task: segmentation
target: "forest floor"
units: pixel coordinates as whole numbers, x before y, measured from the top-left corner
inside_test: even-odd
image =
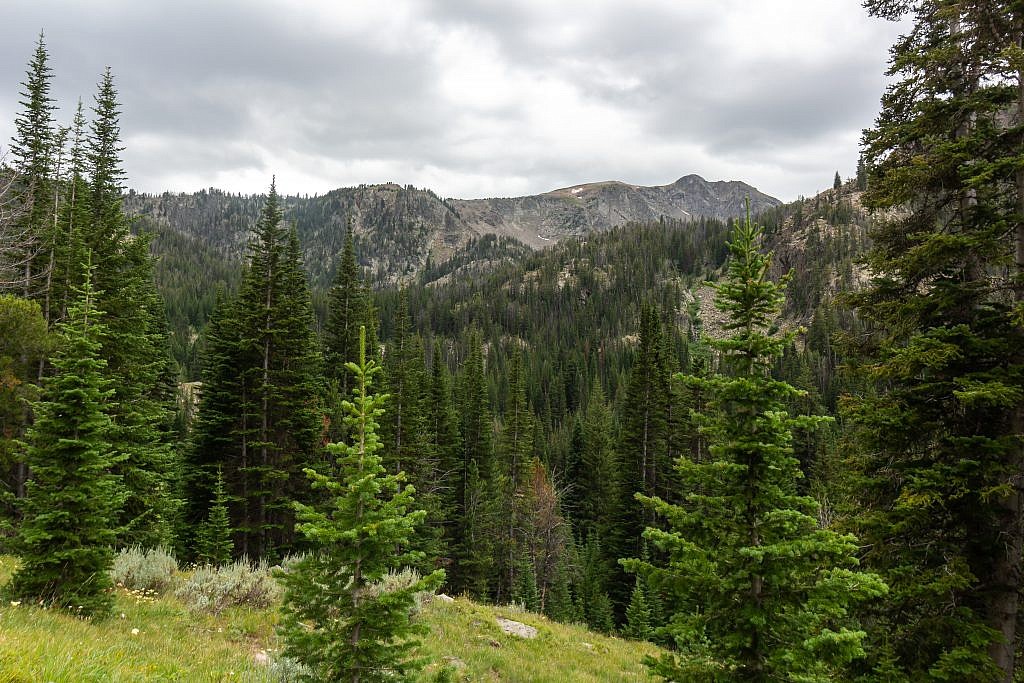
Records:
[[[159,681],[273,683],[290,680],[274,660],[281,645],[275,634],[277,609],[230,608],[218,615],[192,611],[171,595],[150,597],[118,589],[113,618],[93,624],[60,611],[6,602],[0,605],[0,683],[52,683]],[[449,676],[436,679],[453,681],[580,682],[650,680],[642,663],[643,656],[659,652],[653,645],[603,636],[579,626],[557,624],[542,616],[506,607],[485,606],[460,598],[452,602],[435,599],[424,606],[422,616],[431,629],[419,652],[431,662],[424,671],[423,681],[432,681],[447,668]],[[537,628],[537,636],[531,640],[504,633],[496,621],[500,616]],[[0,556],[0,585],[6,582],[15,565],[14,559]]]

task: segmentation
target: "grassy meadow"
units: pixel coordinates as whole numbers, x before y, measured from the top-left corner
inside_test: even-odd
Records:
[[[160,681],[275,683],[288,678],[274,663],[280,644],[275,636],[276,610],[232,607],[216,615],[191,610],[171,594],[159,596],[119,589],[113,618],[94,624],[55,610],[5,602],[0,607],[0,683],[54,683]],[[643,655],[658,652],[654,646],[599,635],[581,627],[555,623],[539,615],[506,608],[483,606],[461,598],[451,602],[435,600],[424,606],[423,617],[432,629],[420,651],[432,661],[422,680],[431,682],[445,668],[453,681],[583,682],[649,680],[642,663]],[[537,627],[538,636],[530,641],[503,633],[494,618],[501,616]],[[0,584],[4,584],[16,565],[12,558],[0,556]]]

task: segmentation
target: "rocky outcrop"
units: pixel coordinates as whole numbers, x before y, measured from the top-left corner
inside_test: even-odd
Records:
[[[577,185],[534,196],[471,200],[449,200],[449,205],[468,226],[478,234],[491,233],[513,237],[535,248],[542,248],[566,237],[607,230],[626,223],[655,221],[662,217],[685,220],[701,216],[725,220],[743,214],[745,200],[749,197],[753,213],[778,205],[780,201],[761,192],[746,183],[735,181],[710,182],[696,175],[688,175],[666,186],[639,186],[615,181]]]

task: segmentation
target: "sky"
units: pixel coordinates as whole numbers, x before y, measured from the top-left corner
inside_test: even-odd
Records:
[[[209,0],[0,0],[0,151],[13,135],[26,66],[42,29],[50,56],[59,123],[69,123],[79,97],[90,107],[103,68],[110,66],[119,93],[124,164],[130,188],[147,192],[190,192],[209,187],[244,193],[264,192],[276,173],[279,192],[311,195],[362,183],[394,182],[430,188],[443,197],[471,198],[533,194],[587,182],[618,180],[641,185],[661,185],[693,172],[710,180],[741,180],[785,201],[830,187],[835,172],[853,176],[861,131],[873,123],[884,88],[888,48],[907,27],[868,17],[858,0],[333,0],[315,1]]]

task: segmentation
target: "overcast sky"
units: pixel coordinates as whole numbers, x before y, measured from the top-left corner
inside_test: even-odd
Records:
[[[68,122],[79,96],[90,106],[103,67],[112,67],[123,110],[121,121],[129,186],[144,191],[192,191],[211,186],[233,191],[263,192],[275,172],[282,193],[321,193],[340,186],[390,181],[430,188],[442,196],[466,198],[531,194],[579,183],[615,179],[637,184],[665,184],[692,172],[711,180],[743,180],[786,201],[830,186],[834,172],[853,175],[861,130],[873,122],[883,88],[887,51],[902,27],[867,17],[858,0],[399,0],[298,2],[241,0],[0,0],[0,148],[11,138],[25,67],[40,29],[45,30],[62,124]]]

